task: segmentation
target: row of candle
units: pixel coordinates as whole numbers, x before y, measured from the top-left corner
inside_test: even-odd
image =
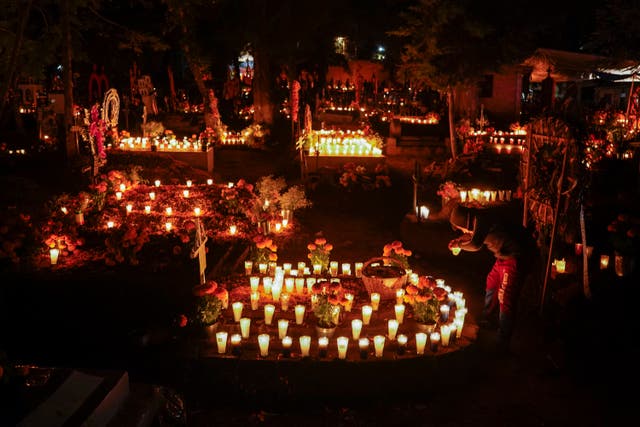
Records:
[[[285,275],[296,276],[311,275],[311,269],[306,266],[306,262],[297,262],[297,269],[293,269],[293,263],[283,263],[282,270]],[[340,266],[340,271],[343,276],[352,276],[351,263],[340,263],[337,261],[331,261],[329,264],[329,274],[334,277],[338,276]],[[257,272],[262,275],[275,273],[278,267],[274,261],[269,263],[257,263]],[[251,276],[256,266],[252,261],[248,260],[244,262],[245,275]],[[357,261],[354,265],[354,271],[355,277],[361,277],[364,263]],[[314,275],[320,275],[322,272],[322,264],[315,264],[312,266]]]
[[[382,150],[379,148],[374,146],[364,138],[346,138],[339,142],[328,141],[319,143],[314,146],[310,146],[309,151],[310,156],[316,155],[323,156],[349,156],[372,157],[383,157]]]
[[[500,201],[510,201],[512,196],[512,190],[482,190],[475,188],[468,190],[459,190],[460,199],[462,203],[475,201],[483,203],[493,202]]]
[[[193,152],[202,151],[202,143],[198,141],[189,141],[186,137],[181,140],[174,138],[151,139],[144,137],[127,137],[120,140],[119,149],[124,150],[136,151],[137,150],[149,150],[152,146],[159,151],[178,151],[183,152],[188,151]]]
[[[438,351],[439,346],[448,347],[452,336],[459,338],[459,336],[452,335],[449,328],[443,328],[444,335],[438,332],[426,333],[418,331],[415,335],[415,350],[417,355],[424,355],[428,341],[430,350],[434,353]],[[243,338],[242,334],[232,334],[230,337],[228,331],[220,331],[216,333],[217,354],[227,354],[227,344],[229,340],[232,348],[232,354],[240,355]],[[271,338],[270,334],[262,333],[257,336],[257,340],[260,356],[264,358],[269,356]],[[336,337],[336,345],[338,353],[338,358],[343,360],[347,358],[350,339],[345,336]],[[384,355],[385,345],[388,338],[383,335],[376,335],[372,338],[374,345],[374,356],[381,359]],[[310,353],[312,338],[308,335],[303,335],[298,338],[300,353],[300,357],[310,357]],[[294,339],[289,335],[279,336],[283,356],[290,357]],[[370,338],[364,337],[357,340],[361,359],[366,359],[370,353]],[[327,357],[329,346],[329,337],[319,337],[317,341],[318,349],[318,356],[322,358]],[[404,334],[399,334],[396,339],[397,345],[397,352],[400,356],[405,354],[409,338]]]

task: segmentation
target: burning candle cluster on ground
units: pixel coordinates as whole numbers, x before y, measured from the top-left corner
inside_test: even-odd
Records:
[[[456,350],[461,343],[469,341],[462,335],[467,312],[466,303],[461,292],[454,291],[440,278],[437,285],[444,288],[448,293],[440,308],[441,312],[439,325],[432,330],[424,332],[412,318],[410,308],[401,303],[403,295],[401,289],[393,300],[380,300],[380,295],[374,293],[365,298],[357,290],[349,291],[351,306],[343,307],[339,315],[340,320],[332,336],[322,336],[318,334],[313,312],[314,296],[311,291],[313,284],[320,280],[348,283],[353,286],[359,282],[350,264],[342,261],[340,271],[329,271],[324,275],[313,274],[313,270],[304,262],[256,266],[250,261],[246,261],[244,278],[230,292],[230,306],[223,314],[223,331],[219,331],[218,346],[212,354],[228,357],[241,356],[246,358],[273,359],[287,358],[291,359],[312,358],[320,360],[370,360],[431,355]],[[229,346],[219,341],[226,337],[230,339],[235,335],[241,337]]]
[[[312,137],[313,141],[308,148],[310,156],[316,155],[321,156],[340,156],[363,157],[383,157],[381,148],[376,145],[372,138],[366,135],[361,130],[355,131],[349,131],[317,130]]]

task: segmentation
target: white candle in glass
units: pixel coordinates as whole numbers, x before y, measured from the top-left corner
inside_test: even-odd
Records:
[[[123,192],[126,190],[126,187],[124,183],[121,183],[119,187],[120,191]]]
[[[274,301],[278,301],[280,298],[281,293],[282,289],[282,283],[278,281],[273,281],[271,288],[271,291],[272,297]]]
[[[440,311],[441,319],[443,322],[447,322],[449,317],[450,308],[448,304],[442,304],[440,307]]]
[[[400,325],[401,324],[404,323],[403,322],[405,310],[405,305],[403,304],[396,304],[394,307],[396,319]]]
[[[268,357],[270,336],[267,334],[261,334],[259,335],[258,336],[258,343],[260,351],[260,356],[263,357]]]
[[[294,309],[295,313],[296,324],[298,325],[302,325],[304,323],[304,319],[306,308],[305,306],[301,304],[297,304]]]
[[[244,262],[245,274],[246,275],[250,275],[252,274],[253,266],[253,262],[249,260],[248,260]]]
[[[391,341],[395,340],[399,325],[399,322],[395,319],[389,319],[388,322],[388,336]]]
[[[358,339],[358,343],[360,351],[361,358],[363,359],[367,357],[370,343],[369,339],[365,337]]]
[[[302,277],[296,277],[295,280],[295,292],[298,294],[302,294],[304,293],[305,283],[305,279]]]
[[[346,302],[345,306],[344,304],[345,312],[351,312],[353,305],[354,299],[354,295],[351,293],[345,293],[344,295]]]
[[[341,267],[342,275],[349,276],[351,275],[351,264],[349,263],[342,263]]]
[[[284,312],[288,311],[290,296],[288,293],[282,293],[280,297],[281,308]]]
[[[297,267],[298,271],[302,272],[304,271],[306,267],[306,263],[302,261],[301,261],[297,263]]]
[[[316,275],[320,275],[322,270],[322,265],[320,264],[314,264],[313,267],[313,274]]]
[[[283,263],[283,267],[284,273],[285,275],[289,275],[291,271],[292,268],[292,264],[290,263]]]
[[[363,324],[363,321],[359,319],[354,319],[351,321],[352,335],[353,339],[355,340],[359,339],[361,332]]]
[[[149,196],[150,200],[155,200],[156,196],[156,193],[154,192],[149,192]]]
[[[424,353],[425,348],[427,340],[427,334],[422,332],[419,332],[415,334],[416,347],[416,353],[419,355],[423,355]]]
[[[172,214],[172,208],[170,207],[166,207],[166,210],[165,208],[166,215],[171,216]]]
[[[207,179],[207,185],[212,185],[213,183],[213,179]]]
[[[230,225],[229,228],[229,234],[232,235],[236,235],[237,233],[237,226],[235,225]]]
[[[380,299],[380,294],[378,293],[371,293],[370,298],[371,300],[371,304],[373,311],[377,311],[379,307]]]
[[[347,352],[349,339],[350,338],[342,336],[337,338],[338,358],[341,359],[346,359]]]
[[[236,350],[236,352],[239,351],[242,339],[241,335],[236,333],[237,334],[232,334],[230,338],[230,341],[232,348]]]
[[[294,292],[295,279],[292,277],[286,277],[284,280],[285,288],[286,292],[290,294]]]
[[[337,276],[338,272],[338,267],[339,263],[336,261],[331,261],[329,267],[331,276]]]
[[[363,325],[369,325],[371,318],[373,310],[372,306],[368,305],[363,305],[362,308],[362,317]]]
[[[260,295],[259,291],[252,291],[251,294],[250,298],[251,304],[251,310],[253,311],[258,310],[259,306]]]
[[[132,204],[127,204],[126,207],[126,211],[127,213],[131,213],[133,208]]]
[[[460,198],[462,203],[465,203],[467,198],[467,191],[463,190],[462,190],[460,192]]]
[[[437,351],[440,340],[440,333],[436,332],[432,332],[429,337],[431,351],[435,352]]]
[[[307,335],[304,335],[299,337],[299,342],[301,354],[302,357],[308,357],[309,355],[310,349],[311,337]]]
[[[307,277],[306,279],[306,283],[307,293],[311,294],[312,290],[312,286],[316,283],[316,278],[314,277]]]
[[[267,325],[271,325],[275,311],[275,306],[272,304],[267,304],[264,306],[264,310],[265,324]]]
[[[261,274],[266,274],[267,272],[267,264],[265,263],[260,263],[258,266],[260,275]]]
[[[289,336],[285,336],[281,339],[281,343],[283,348],[283,353],[286,355],[290,353],[290,351],[292,344],[292,338]]]
[[[459,338],[461,337],[463,329],[464,324],[464,320],[460,318],[456,318],[453,322],[457,330],[456,331],[456,337]]]
[[[226,349],[227,343],[228,332],[224,331],[218,331],[216,334],[216,338],[218,353],[222,354],[226,353]]]
[[[363,263],[361,262],[357,262],[354,265],[355,275],[358,279],[359,278],[362,276]]]
[[[157,180],[154,181],[155,186],[158,187],[161,185],[161,181],[157,179]]]
[[[289,322],[287,319],[279,319],[278,322],[278,327],[279,339],[282,339],[285,335],[286,337],[287,333]]]
[[[609,255],[601,255],[600,260],[600,269],[606,269],[608,268],[609,260]]]
[[[119,192],[119,191],[114,194],[116,194],[116,198],[117,200],[121,200],[122,198],[122,192]]]
[[[237,324],[242,316],[243,307],[243,303],[239,301],[237,301],[232,303],[232,307],[234,318],[234,320]]]
[[[145,213],[148,214],[151,212],[151,206],[149,205],[145,205]]]
[[[192,182],[191,180],[187,180],[186,183],[187,187],[191,187],[192,186]]]
[[[50,248],[50,259],[51,265],[56,265],[58,261],[60,251],[56,248],[52,248],[51,250]]]
[[[271,294],[272,290],[273,278],[269,277],[263,277],[263,283],[264,293],[268,295],[269,294]]]
[[[405,290],[401,288],[396,290],[396,304],[403,304],[404,300]]]
[[[444,347],[448,347],[450,339],[450,335],[451,331],[449,325],[445,324],[440,327],[440,333],[442,345]]]
[[[107,224],[107,228],[113,228],[114,226],[114,221],[108,221]]]
[[[260,277],[256,276],[251,276],[250,279],[250,286],[251,292],[255,292],[259,291],[259,289]]]
[[[406,335],[402,334],[398,334],[397,337],[397,342],[399,347],[405,347],[408,341],[408,337]]]
[[[383,356],[384,347],[385,341],[385,336],[381,335],[378,335],[374,336],[374,342],[375,356],[379,358]]]

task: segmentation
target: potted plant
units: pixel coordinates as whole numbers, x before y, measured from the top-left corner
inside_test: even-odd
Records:
[[[417,283],[410,284],[405,287],[404,301],[410,305],[414,320],[417,322],[418,329],[431,332],[435,329],[439,316],[441,303],[447,299],[447,291],[443,288],[436,286],[436,282],[434,278],[430,276],[421,276]]]
[[[298,185],[291,186],[281,195],[279,200],[282,211],[282,218],[291,221],[291,216],[294,211],[309,207],[313,204],[306,198],[306,194],[302,186]]]
[[[210,281],[204,284],[196,286],[192,291],[196,299],[193,314],[193,324],[203,329],[208,336],[212,335],[217,331],[218,321],[223,310],[228,304],[228,291],[220,286],[214,281]]]
[[[330,282],[326,280],[319,280],[311,287],[312,295],[311,299],[312,303],[312,308],[316,321],[316,329],[319,336],[323,336],[332,337],[339,320],[341,310],[340,307],[348,302],[344,295],[343,289],[339,282]]]
[[[321,273],[326,271],[329,265],[330,259],[330,254],[333,248],[333,244],[327,243],[326,239],[322,237],[317,237],[313,243],[309,243],[307,247],[309,251],[308,256],[312,266],[319,265],[321,266]]]

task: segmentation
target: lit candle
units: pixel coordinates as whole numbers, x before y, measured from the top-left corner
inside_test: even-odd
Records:
[[[448,347],[450,339],[451,330],[449,326],[449,325],[446,324],[441,326],[440,331],[442,346],[444,347]]]
[[[304,271],[306,267],[306,263],[302,261],[297,263],[297,267],[298,271],[302,272]]]
[[[155,200],[156,196],[155,192],[149,192],[149,196],[150,200]]]
[[[351,275],[351,264],[349,263],[342,263],[341,268],[342,275],[349,276]]]
[[[586,252],[587,258],[591,258],[593,251],[593,246],[587,246],[586,248]]]
[[[227,185],[228,188],[233,188],[234,184],[233,182],[228,182]]]
[[[283,270],[285,275],[289,275],[291,271],[292,267],[292,264],[290,263],[283,263]]]
[[[273,281],[271,289],[272,299],[275,301],[279,301],[282,289],[282,285],[283,284],[278,281]]]
[[[455,319],[460,319],[464,321],[465,319],[465,317],[468,311],[465,307],[463,307],[455,310],[454,317],[455,315]]]
[[[452,247],[451,250],[452,254],[455,256],[459,255],[460,251],[461,253],[461,248],[459,247]]]
[[[127,204],[126,207],[126,211],[127,213],[131,213],[132,211],[133,206],[131,204]]]
[[[319,357],[322,358],[327,356],[327,350],[329,341],[328,337],[318,337],[319,355]]]
[[[232,347],[232,353],[237,356],[240,355],[240,351],[241,341],[242,339],[241,335],[236,333],[237,334],[232,334],[230,338],[230,342]]]
[[[232,307],[234,318],[234,320],[237,324],[242,316],[243,307],[243,303],[239,301],[237,301],[232,303]]]
[[[107,228],[113,228],[114,226],[114,222],[112,221],[108,221],[107,224]]]
[[[373,311],[377,311],[379,307],[380,299],[380,294],[378,293],[371,293],[370,300],[371,298],[371,304]]]
[[[456,318],[453,322],[456,328],[456,338],[460,338],[462,334],[464,323],[464,319],[460,318]]]
[[[295,320],[297,325],[302,325],[304,322],[304,318],[306,309],[304,305],[300,304],[297,304],[294,309],[295,315]]]
[[[265,294],[267,294],[267,295],[272,293],[272,289],[273,279],[274,278],[266,276],[264,277],[263,278],[263,286]]]
[[[292,342],[292,338],[289,336],[284,336],[281,340],[283,352],[283,356],[286,357],[290,357],[291,351]]]
[[[121,183],[119,187],[120,191],[123,192],[126,190],[126,187],[124,183]]]
[[[414,285],[418,285],[419,281],[419,276],[417,273],[413,273],[413,272],[409,274],[409,283]],[[401,290],[403,289],[398,289]]]
[[[316,283],[316,278],[312,277],[307,277],[305,281],[306,281],[307,292],[310,294],[311,294],[313,285]]]
[[[250,289],[252,293],[255,292],[257,292],[259,289],[260,277],[256,276],[251,276],[250,279]]]
[[[397,341],[398,345],[397,349],[398,355],[404,355],[406,350],[406,346],[408,341],[408,337],[407,336],[403,334],[399,334],[397,337]]]
[[[359,339],[361,332],[363,324],[363,321],[359,319],[354,319],[351,321],[352,335],[353,339],[355,340]]]
[[[430,211],[428,207],[426,206],[420,206],[420,220],[424,220],[428,219],[428,218]]]
[[[337,338],[338,358],[341,359],[346,359],[347,352],[349,339],[350,338],[342,336]]]
[[[345,293],[344,295],[346,302],[345,306],[344,307],[346,312],[351,312],[353,305],[354,299],[354,295],[351,293]]]
[[[396,304],[402,304],[404,300],[405,290],[401,288],[396,290]]]
[[[429,337],[431,351],[436,352],[437,352],[439,343],[440,341],[440,333],[436,332],[432,332]]]
[[[582,255],[583,251],[583,247],[582,243],[575,243],[574,248],[575,254],[578,255]]]
[[[145,213],[148,214],[151,212],[151,206],[149,205],[145,205]]]
[[[285,285],[285,291],[290,294],[293,293],[294,289],[295,279],[292,277],[286,277],[284,281]]]
[[[260,263],[258,266],[260,275],[261,274],[266,274],[267,270],[267,264],[265,263]]]
[[[369,325],[370,323],[371,318],[373,310],[372,306],[368,305],[363,305],[362,308],[362,317],[363,325]]]
[[[170,207],[168,207],[165,209],[166,215],[171,216],[172,214],[172,208]]]
[[[305,283],[305,279],[302,277],[296,277],[295,280],[295,290],[297,294],[303,294],[304,292]]]
[[[436,281],[436,285],[439,287],[444,287],[445,285],[445,280],[441,278],[437,278]]]
[[[213,183],[213,179],[207,179],[207,185],[212,185]]]
[[[301,354],[302,357],[309,357],[310,347],[311,341],[311,337],[307,335],[304,335],[299,337],[299,342]]]
[[[449,317],[450,308],[448,304],[442,304],[440,307],[441,318],[443,322],[447,322]]]
[[[457,334],[457,327],[454,320],[454,322],[447,325],[449,328],[449,336],[450,342],[455,342]]]
[[[228,334],[226,331],[218,331],[216,334],[216,338],[218,353],[222,354],[226,353],[227,340]]]
[[[287,220],[286,218],[282,220],[282,228],[287,228],[289,220],[288,222],[288,218]]]
[[[250,296],[251,306],[251,310],[254,311],[258,309],[259,307],[260,294],[258,290],[251,292]]]
[[[59,253],[59,249],[55,248],[51,248],[53,249],[50,249],[50,259],[51,265],[56,265],[58,261]]]
[[[460,198],[462,203],[465,203],[466,201],[467,195],[467,191],[461,190],[460,193]]]
[[[361,359],[366,359],[368,356],[370,342],[368,338],[360,338],[358,342],[359,347],[360,351],[360,355]]]
[[[194,210],[194,214],[197,218],[198,215],[199,217],[201,213],[201,209],[199,207],[195,207]]]
[[[394,306],[396,319],[400,325],[401,324],[404,323],[403,322],[405,310],[405,305],[403,304],[397,304]]]
[[[375,336],[374,337],[374,344],[375,356],[378,358],[382,357],[383,355],[384,346],[385,342],[385,336],[381,335],[377,335]]]
[[[395,319],[389,319],[388,322],[388,336],[391,341],[395,340],[399,325],[399,322]]]
[[[358,278],[362,277],[363,262],[357,262],[354,264],[355,272],[355,276]]]
[[[170,232],[172,228],[172,223],[170,222],[166,222],[165,224],[165,228],[167,232]]]
[[[609,260],[609,255],[601,255],[600,260],[600,268],[602,269],[606,269],[608,268]]]
[[[338,265],[339,265],[337,261],[331,261],[330,264],[330,275],[335,277],[338,273]]]
[[[63,206],[62,208],[61,206],[61,211],[66,215],[68,213],[68,209],[67,208]]]
[[[287,335],[288,326],[289,322],[287,319],[279,319],[278,322],[278,327],[279,339],[281,339],[285,336]]]
[[[272,304],[266,304],[264,307],[264,311],[265,323],[266,325],[270,325],[272,324],[272,320],[275,312],[275,306]]]
[[[270,336],[267,334],[261,334],[259,335],[258,336],[258,343],[261,357],[266,357],[268,356],[269,346]]]
[[[158,187],[161,185],[161,181],[158,179],[157,178],[154,182],[155,186]]]
[[[187,187],[191,187],[192,186],[192,182],[191,180],[187,180],[186,183]]]
[[[286,312],[287,311],[288,311],[289,302],[290,298],[290,294],[286,293],[282,293],[280,297],[281,307],[282,311]]]
[[[235,225],[230,225],[229,230],[229,234],[232,235],[236,235],[237,231],[237,226]]]
[[[275,225],[275,232],[277,233],[281,232],[282,228],[282,224],[280,222],[276,222]]]
[[[117,200],[121,200],[122,198],[122,192],[119,192],[119,191],[115,193],[116,195]]]
[[[415,336],[416,346],[416,353],[419,355],[423,355],[424,353],[425,348],[427,340],[427,334],[422,332],[418,332]]]
[[[316,275],[320,275],[322,270],[322,265],[320,264],[314,264],[313,267],[313,274]]]

